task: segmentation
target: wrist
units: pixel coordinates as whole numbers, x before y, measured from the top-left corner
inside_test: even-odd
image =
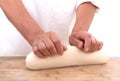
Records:
[[[44,31],[38,30],[36,31],[34,31],[29,34],[26,36],[26,40],[28,41],[31,46],[35,40],[41,35],[45,33]]]
[[[88,32],[89,28],[90,27],[79,26],[81,25],[75,25],[72,31],[72,33],[77,32],[83,31]]]

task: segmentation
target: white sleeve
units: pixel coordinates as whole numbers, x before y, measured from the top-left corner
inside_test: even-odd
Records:
[[[102,1],[100,0],[77,0],[76,4],[76,8],[81,4],[85,2],[91,2],[91,3],[99,8],[101,8],[102,4]]]

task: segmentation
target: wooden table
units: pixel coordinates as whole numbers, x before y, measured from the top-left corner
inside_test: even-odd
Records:
[[[68,67],[52,69],[43,70],[35,71],[30,70],[26,68],[25,63],[25,58],[23,57],[0,57],[0,81],[120,81],[120,58],[111,58],[109,62],[106,64],[96,65],[92,65],[80,66]]]

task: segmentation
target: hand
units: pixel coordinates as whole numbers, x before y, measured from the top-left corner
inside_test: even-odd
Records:
[[[100,41],[99,41],[89,33],[86,31],[80,31],[78,32],[74,32],[70,35],[69,40],[70,45],[75,46],[81,49],[82,51],[87,52],[93,52],[101,49],[103,45],[104,44]]]
[[[42,58],[55,55],[57,54],[62,55],[63,53],[67,48],[62,44],[57,36],[54,32],[46,32],[48,33],[44,33],[40,34],[41,33],[35,34],[36,35],[32,38],[34,39],[32,43],[32,47],[33,51],[37,56]]]

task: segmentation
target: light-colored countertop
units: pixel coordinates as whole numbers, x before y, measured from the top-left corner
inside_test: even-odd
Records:
[[[0,81],[120,81],[120,58],[111,58],[109,62],[105,64],[97,65],[92,65],[80,66],[68,67],[52,69],[42,70],[33,71],[26,68],[25,63],[25,58],[23,57],[0,57]]]

